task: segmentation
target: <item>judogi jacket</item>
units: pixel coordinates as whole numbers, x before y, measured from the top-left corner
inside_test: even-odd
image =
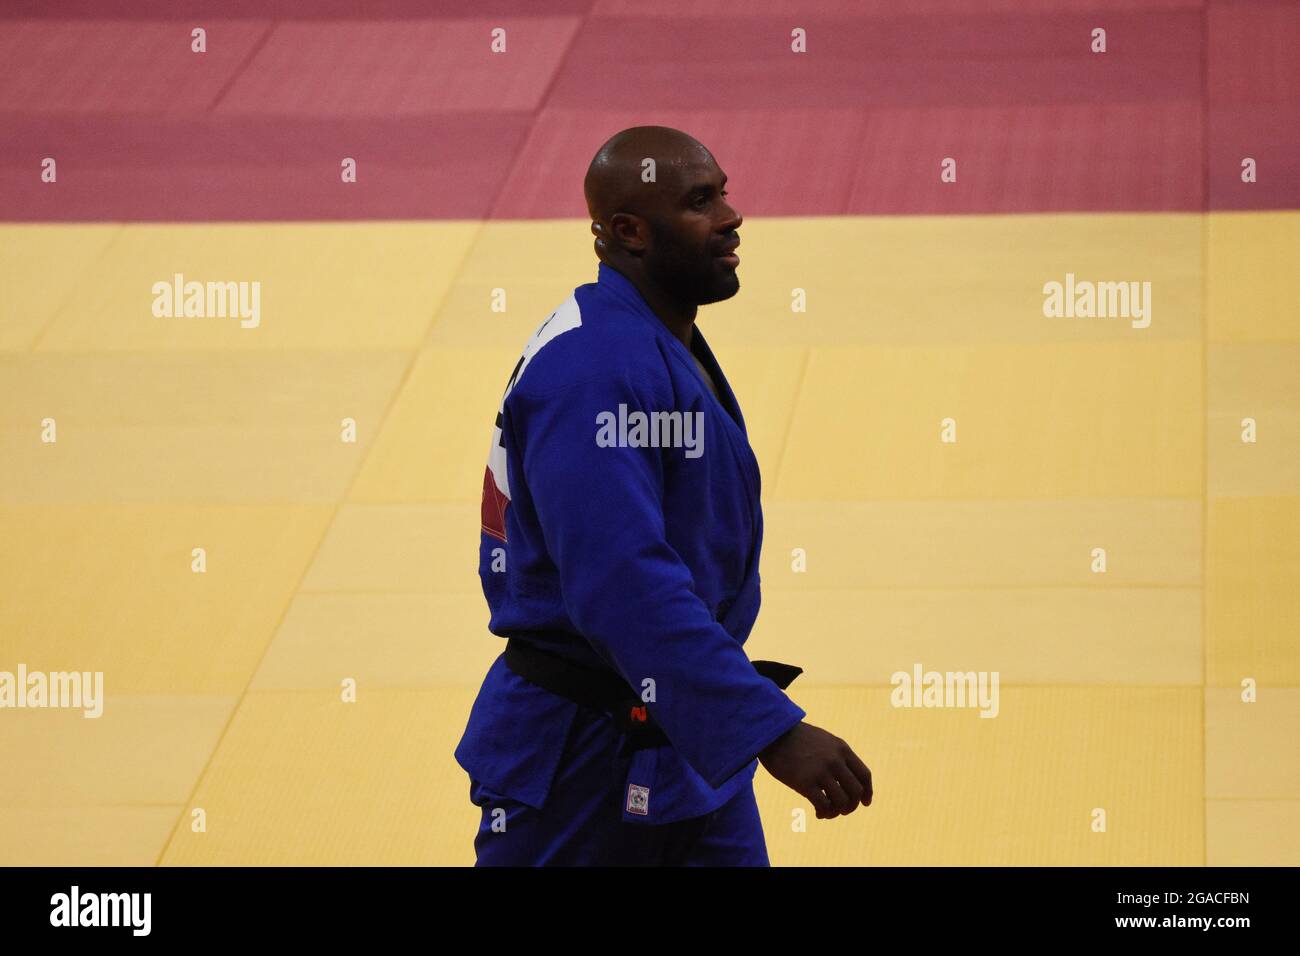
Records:
[[[625,787],[642,791],[623,819],[658,824],[710,813],[752,782],[759,752],[807,716],[776,684],[755,672],[743,649],[760,607],[759,558],[762,536],[759,470],[736,399],[698,327],[691,348],[713,378],[721,400],[712,394],[687,349],[654,314],[629,279],[602,262],[595,282],[578,286],[532,336],[511,376],[497,416],[483,488],[479,568],[493,635],[523,639],[580,664],[616,671],[637,692],[671,744],[633,751]],[[469,775],[495,792],[533,807],[542,808],[579,705],[519,677],[498,657],[483,683],[454,756]]]

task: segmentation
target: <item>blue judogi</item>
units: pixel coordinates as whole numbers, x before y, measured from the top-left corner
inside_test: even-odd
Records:
[[[756,672],[742,649],[759,610],[759,558],[762,536],[759,472],[734,395],[697,327],[692,348],[715,382],[721,401],[713,396],[687,349],[657,318],[626,276],[601,262],[596,282],[579,286],[532,336],[512,374],[498,415],[483,490],[480,572],[493,634],[520,638],[587,666],[615,670],[638,692],[671,745],[632,750],[610,717],[527,682],[498,659],[488,671],[455,754],[471,779],[471,799],[484,810],[477,844],[479,862],[767,862],[752,791],[756,754],[806,716],[774,683]]]

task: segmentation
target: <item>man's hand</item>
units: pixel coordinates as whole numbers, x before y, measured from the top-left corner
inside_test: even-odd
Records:
[[[815,806],[817,819],[828,819],[853,812],[859,804],[869,806],[872,800],[872,780],[870,770],[843,740],[816,726],[801,721],[757,755],[765,769],[776,779],[807,798]]]

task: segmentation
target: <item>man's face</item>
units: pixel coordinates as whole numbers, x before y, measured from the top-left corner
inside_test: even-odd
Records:
[[[646,273],[680,302],[699,305],[725,300],[735,295],[740,285],[737,270],[739,259],[733,252],[739,242],[738,229],[744,218],[726,201],[726,176],[706,152],[699,158],[673,167],[662,192],[662,203],[647,218],[653,234],[644,259]]]

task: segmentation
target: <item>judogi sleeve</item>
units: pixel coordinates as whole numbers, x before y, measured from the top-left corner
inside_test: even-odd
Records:
[[[558,570],[566,612],[580,633],[639,693],[646,678],[654,680],[655,699],[647,704],[649,713],[684,759],[715,789],[748,764],[759,752],[807,715],[772,682],[756,673],[740,644],[712,617],[707,605],[694,593],[692,572],[665,538],[663,455],[684,453],[680,450],[651,447],[601,447],[596,440],[603,412],[618,416],[620,403],[631,413],[672,410],[652,400],[653,383],[635,380],[632,368],[572,384],[542,396],[518,389],[511,396],[508,427],[522,448],[522,468],[546,547]],[[707,494],[745,494],[738,487],[703,490]],[[703,454],[730,454],[730,449],[705,449]],[[706,521],[705,510],[690,519]]]

